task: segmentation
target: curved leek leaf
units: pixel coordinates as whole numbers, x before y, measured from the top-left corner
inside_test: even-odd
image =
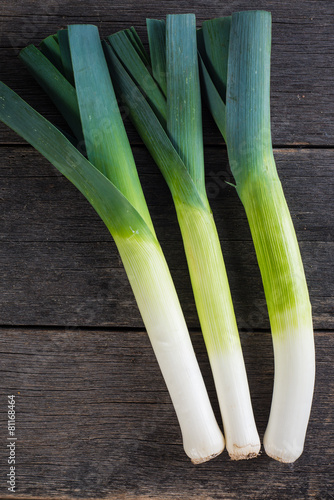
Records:
[[[122,60],[126,66],[131,68],[131,75],[134,80],[141,88],[162,124],[166,122],[166,99],[155,81],[147,69],[136,49],[132,44],[130,39],[124,30],[108,37],[108,41],[120,60]]]
[[[30,45],[20,51],[19,57],[39,84],[50,97],[69,125],[79,142],[83,142],[83,135],[77,98],[75,89],[57,68],[44,56],[42,52],[33,45]]]
[[[205,191],[204,180],[204,166],[202,153],[196,159],[191,155],[184,155],[183,162],[171,143],[171,139],[163,130],[149,105],[131,77],[131,69],[124,60],[120,62],[109,46],[106,51],[111,73],[117,94],[127,106],[130,116],[138,131],[164,176],[171,190],[182,234],[198,313],[213,372],[224,424],[228,451],[233,459],[256,457],[260,446],[253,415],[244,363],[219,239]],[[201,120],[195,25],[193,16],[173,16],[167,23],[169,54],[167,58],[167,115],[173,123],[172,127],[179,142],[175,146],[178,151],[203,151],[203,141],[201,132]],[[155,46],[155,30],[151,34],[150,44]],[[186,32],[188,36],[185,43],[181,38]],[[170,91],[178,96],[170,100]],[[200,107],[195,112],[193,109],[195,104]]]
[[[154,236],[142,218],[120,191],[83,156],[66,138],[60,131],[31,107],[5,84],[0,81],[0,119],[28,142],[56,167],[59,171],[73,183],[92,205],[112,234],[116,237],[130,238],[135,232],[150,240],[154,241]]]

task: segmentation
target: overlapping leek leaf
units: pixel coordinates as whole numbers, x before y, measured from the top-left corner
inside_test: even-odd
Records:
[[[63,68],[66,79],[73,85],[74,85],[73,69],[72,64],[70,49],[68,35],[68,29],[64,29],[57,32],[57,37],[59,45],[60,55]]]
[[[156,81],[158,82],[161,89],[166,97],[167,91],[166,66],[166,24],[164,20],[147,19],[147,30],[150,49],[152,73]]]
[[[118,58],[111,47],[105,47],[113,81],[118,95],[125,103],[133,122],[164,176],[172,192],[184,243],[198,312],[213,372],[223,418],[228,450],[232,458],[248,458],[257,454],[259,449],[259,440],[254,422],[245,370],[228,282],[218,236],[205,190],[200,94],[196,42],[195,18],[191,15],[167,16],[166,30],[167,100],[167,135],[161,128],[152,108],[145,99],[143,89],[137,88],[138,82],[145,81],[148,69],[144,68],[141,78],[132,79],[133,69],[126,59]],[[164,25],[160,24],[158,30],[151,30],[150,39],[151,50],[157,43],[155,36],[160,40]],[[160,68],[164,65],[160,51],[154,58],[151,54],[152,61],[161,58],[157,64]],[[180,188],[183,184],[189,188],[179,196]]]
[[[198,70],[195,15],[168,15],[166,26],[166,57],[167,79],[167,126],[168,134],[175,148],[184,162],[200,194],[205,197],[204,166],[204,161],[201,104]]]
[[[203,22],[202,29],[201,28],[205,50],[203,54],[207,68],[219,93],[225,102],[226,96],[227,70],[228,64],[229,39],[230,35],[231,17],[223,17]],[[219,46],[219,51],[214,49]]]
[[[76,92],[73,86],[42,52],[33,45],[30,45],[20,51],[19,57],[39,84],[50,97],[67,122],[79,142],[83,140],[83,136],[79,110],[77,99]]]
[[[164,124],[166,121],[166,99],[155,81],[147,69],[138,52],[133,45],[130,37],[128,37],[126,31],[121,31],[108,37],[108,41],[120,60],[122,60],[126,66],[131,68],[131,75],[133,79],[146,95],[148,101],[159,118],[160,122]]]
[[[41,42],[39,46],[41,51],[52,63],[62,74],[64,74],[64,70],[60,53],[60,49],[58,41],[57,35],[50,35]]]
[[[153,226],[142,190],[130,146],[118,107],[114,91],[96,27],[89,25],[73,25],[68,28],[76,90],[84,136],[87,155],[91,162],[118,188],[141,215],[154,234]]]
[[[150,65],[150,59],[149,55],[145,49],[143,44],[134,27],[133,26],[128,29],[124,30],[132,44],[141,58],[146,67]]]
[[[315,369],[313,332],[311,310],[303,266],[293,225],[276,168],[272,149],[270,125],[270,77],[271,13],[259,11],[249,11],[233,14],[230,30],[229,39],[226,104],[226,108],[223,118],[225,122],[225,136],[231,169],[236,181],[236,188],[245,209],[250,227],[264,286],[273,339],[275,359],[275,375],[272,405],[267,429],[264,438],[265,451],[272,457],[284,462],[294,462],[302,453],[312,401]],[[203,61],[209,61],[206,67],[209,72],[213,67],[212,82],[208,85],[209,78],[204,79],[208,99],[212,104],[212,84],[218,76],[224,84],[227,75],[221,68],[227,64],[227,50],[222,50],[216,35],[222,24],[221,19],[203,23],[203,31],[207,34],[202,50]],[[225,96],[217,85],[216,90],[225,101]],[[230,22],[224,23],[227,30]]]
[[[202,79],[206,92],[206,98],[209,108],[218,127],[223,137],[225,137],[226,115],[226,104],[225,106],[226,92],[223,93],[224,99],[217,89],[207,68],[210,67],[210,62],[206,56],[203,34],[202,28],[197,31],[198,53]],[[226,82],[225,80],[221,86],[226,87]]]

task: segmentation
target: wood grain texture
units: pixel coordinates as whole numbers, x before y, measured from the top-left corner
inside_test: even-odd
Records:
[[[68,24],[79,23],[93,23],[99,26],[101,37],[134,24],[146,44],[147,40],[145,25],[146,17],[163,18],[167,13],[195,12],[199,27],[204,19],[230,14],[238,10],[263,9],[272,11],[273,23],[271,96],[273,142],[277,145],[334,145],[333,86],[334,56],[334,32],[333,27],[334,3],[330,1],[286,0],[279,2],[275,0],[250,2],[245,0],[214,1],[206,2],[199,0],[193,2],[170,0],[155,2],[148,0],[141,2],[133,0],[122,2],[118,1],[100,0],[93,3],[88,0],[73,2],[66,0],[36,0],[27,2],[3,0],[0,15],[1,36],[0,63],[1,78],[47,117],[57,123],[61,123],[55,110],[46,97],[41,97],[40,89],[17,59],[18,50],[30,43],[38,44],[45,37]],[[208,114],[204,113],[205,142],[212,144],[222,143],[221,137]],[[1,142],[21,142],[15,135],[0,125]],[[138,136],[130,126],[131,142],[139,142]]]
[[[270,459],[263,453],[258,459],[236,463],[230,461],[226,452],[214,460],[199,466],[193,466],[184,454],[177,421],[165,386],[145,332],[108,331],[73,329],[42,330],[36,329],[0,329],[1,374],[2,380],[0,414],[2,430],[6,425],[5,405],[8,392],[16,394],[17,416],[17,438],[18,490],[15,498],[42,498],[47,497],[129,499],[241,499],[330,499],[334,484],[332,469],[333,443],[327,440],[333,429],[333,409],[328,403],[334,396],[334,380],[328,378],[334,346],[334,337],[326,332],[316,332],[318,366],[314,405],[303,455],[295,464],[284,465]],[[242,333],[242,339],[257,424],[262,438],[266,426],[270,405],[273,375],[273,361],[270,333]],[[219,413],[204,344],[200,333],[192,333],[192,339],[219,423]],[[3,445],[0,449],[1,478],[5,473],[4,459],[5,451]],[[1,498],[7,498],[2,483],[0,489]]]
[[[0,324],[84,326],[119,326],[142,327],[142,321],[115,246],[107,230],[89,204],[75,188],[37,153],[29,148],[3,147],[0,164],[1,196],[4,217],[0,219],[0,265],[4,272],[0,285]],[[275,152],[278,168],[299,239],[312,301],[315,329],[333,327],[332,307],[334,294],[332,268],[334,252],[333,235],[334,217],[330,207],[334,196],[333,169],[334,151],[303,150],[279,150]],[[266,306],[259,272],[246,217],[235,190],[224,181],[232,181],[228,168],[225,148],[219,147],[206,149],[207,189],[221,239],[239,326],[244,329],[269,328]],[[161,245],[166,255],[189,326],[199,327],[181,239],[173,205],[168,189],[159,171],[144,149],[137,147],[134,152],[143,187]],[[317,164],[317,176],[313,174]]]
[[[334,498],[333,441],[333,376],[334,218],[333,211],[334,129],[333,82],[334,58],[334,3],[329,0],[274,0],[182,1],[88,0],[2,0],[0,12],[0,77],[53,123],[66,128],[59,114],[17,59],[18,50],[30,43],[38,44],[43,38],[70,23],[92,23],[98,25],[102,37],[133,24],[146,43],[145,17],[162,18],[169,13],[195,12],[199,27],[205,19],[247,9],[264,9],[272,11],[273,27],[271,94],[272,132],[278,170],[296,229],[309,286],[314,317],[317,364],[315,397],[303,456],[294,464],[282,465],[263,454],[256,460],[234,463],[229,460],[226,451],[220,457],[199,466],[193,466],[184,454],[175,414],[114,243],[102,222],[79,192],[47,162],[7,128],[0,124],[0,431],[0,499],[15,498],[23,500],[79,499],[120,500],[330,500]],[[222,139],[204,105],[203,112],[207,190],[221,239],[246,362],[256,421],[262,439],[269,415],[273,378],[273,357],[268,318],[261,280],[244,210],[233,188],[225,183],[232,180]],[[214,410],[221,425],[213,382],[195,308],[175,212],[167,186],[130,123],[125,122],[152,217],[175,282]],[[7,472],[7,394],[17,394],[17,493],[7,495],[5,479]]]

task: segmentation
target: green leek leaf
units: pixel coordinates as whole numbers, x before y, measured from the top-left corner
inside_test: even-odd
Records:
[[[195,15],[190,14],[167,16],[166,33],[166,54],[167,76],[167,124],[168,134],[175,148],[184,162],[198,190],[202,197],[206,196],[204,178],[204,161],[201,108],[201,99],[199,82],[198,61],[196,39],[196,26]]]
[[[152,72],[155,79],[158,83],[165,96],[167,95],[166,63],[166,24],[164,20],[146,19],[147,28],[151,58]]]
[[[70,83],[74,86],[74,80],[72,63],[68,35],[68,30],[64,29],[57,32],[58,41],[60,50],[60,54],[65,76]]]
[[[202,79],[205,88],[208,105],[211,113],[223,137],[225,137],[226,129],[226,106],[214,84],[208,71],[202,58],[199,53],[199,59],[201,70],[202,75]]]
[[[60,52],[60,48],[58,42],[57,35],[50,35],[41,42],[39,46],[41,51],[58,70],[64,75],[64,69],[62,63]]]
[[[133,26],[128,29],[124,30],[129,39],[136,50],[138,54],[141,58],[145,66],[150,66],[150,57],[146,50],[145,49],[143,44],[134,27]]]
[[[203,42],[205,50],[205,58],[203,54],[203,59],[210,75],[222,99],[225,103],[226,97],[227,73],[229,44],[231,21],[232,17],[223,17],[210,20],[204,21],[202,25]]]

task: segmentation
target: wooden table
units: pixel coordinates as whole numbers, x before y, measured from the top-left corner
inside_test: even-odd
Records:
[[[273,17],[272,80],[272,131],[277,165],[298,235],[313,307],[317,361],[317,375],[314,401],[304,453],[295,464],[285,465],[269,459],[264,453],[255,461],[231,462],[226,452],[214,460],[199,466],[192,465],[183,452],[177,420],[113,241],[97,215],[76,189],[27,144],[1,125],[0,309],[1,389],[0,498],[41,499],[72,499],[76,498],[209,500],[218,499],[334,499],[333,446],[333,226],[334,121],[333,117],[334,3],[330,0],[244,1],[123,1],[3,0],[1,4],[1,79],[57,125],[64,125],[56,110],[17,59],[18,49],[30,43],[37,44],[46,36],[71,23],[93,23],[99,26],[102,37],[133,24],[146,43],[145,17],[162,18],[168,13],[196,12],[199,26],[204,19],[250,8],[271,10]],[[273,379],[273,355],[264,295],[245,214],[234,189],[223,182],[230,179],[225,146],[206,109],[204,119],[208,192],[221,239],[242,341],[256,420],[262,438],[269,414]],[[216,415],[220,419],[213,383],[196,313],[174,208],[166,185],[132,127],[127,124],[140,176],[158,235],[169,262]],[[16,494],[8,493],[6,485],[7,463],[7,394],[16,395],[17,438],[16,455]]]

